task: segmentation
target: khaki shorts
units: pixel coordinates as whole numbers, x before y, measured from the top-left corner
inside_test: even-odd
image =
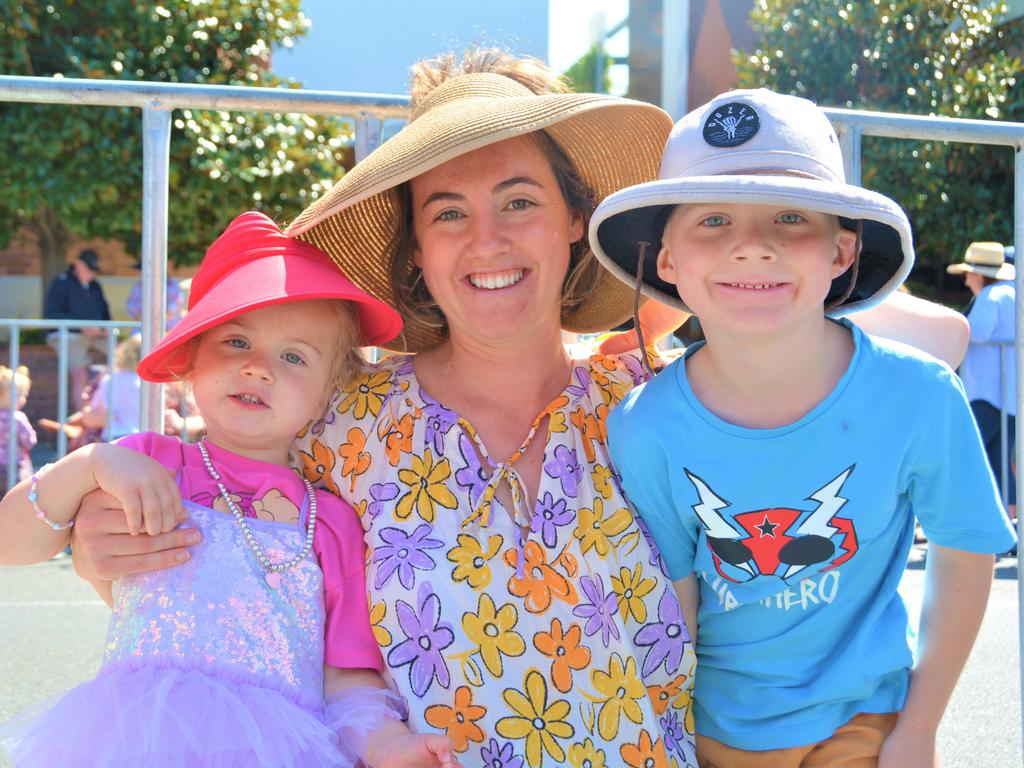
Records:
[[[732,748],[716,740],[696,734],[696,748],[699,768],[876,768],[880,751],[885,740],[895,727],[898,717],[898,713],[874,714],[861,713],[857,715],[821,742],[787,749],[751,751]]]
[[[92,364],[105,362],[107,355],[107,336],[88,336],[76,331],[69,331],[67,342],[68,369],[73,370],[87,367]],[[60,340],[60,331],[51,331],[46,338],[46,343],[59,354]]]

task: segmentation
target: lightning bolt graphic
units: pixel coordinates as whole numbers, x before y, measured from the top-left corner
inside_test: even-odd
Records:
[[[814,534],[827,538],[831,537],[838,529],[828,523],[830,519],[845,505],[848,500],[838,495],[847,478],[852,472],[855,465],[851,466],[819,490],[810,495],[807,499],[819,502],[819,506],[798,529],[797,533],[803,535]]]
[[[729,502],[720,499],[701,478],[684,469],[684,471],[700,496],[700,503],[691,507],[705,528],[708,536],[714,538],[738,539],[739,535],[725,520],[717,511],[729,507]]]

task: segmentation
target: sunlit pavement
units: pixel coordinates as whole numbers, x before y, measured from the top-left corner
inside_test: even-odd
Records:
[[[75,575],[69,559],[64,559],[24,568],[0,568],[0,722],[33,704],[92,676],[100,663],[109,609]],[[1017,768],[1021,767],[1020,682],[1018,652],[1016,558],[1000,558],[996,567],[996,579],[981,634],[945,718],[939,736],[939,752],[944,768]],[[915,549],[902,587],[913,612],[919,611],[924,579],[924,549]],[[0,767],[10,765],[0,756]]]

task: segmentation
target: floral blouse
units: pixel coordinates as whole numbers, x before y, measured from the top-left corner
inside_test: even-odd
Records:
[[[695,766],[691,699],[695,659],[674,591],[647,531],[625,499],[607,454],[605,415],[642,377],[635,357],[600,355],[574,363],[570,383],[538,416],[524,446],[504,464],[491,462],[472,425],[419,388],[410,357],[392,358],[369,368],[334,398],[324,420],[316,423],[297,443],[299,463],[307,477],[347,499],[359,512],[368,547],[367,580],[371,620],[390,678],[410,704],[410,725],[415,731],[447,733],[465,764],[512,768],[547,766]],[[533,438],[546,441],[537,501],[530,508],[514,462]],[[499,483],[508,482],[514,509],[508,512],[494,494]],[[546,415],[546,434],[536,434]]]

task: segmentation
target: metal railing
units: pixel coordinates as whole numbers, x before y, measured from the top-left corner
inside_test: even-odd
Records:
[[[145,355],[164,328],[169,147],[172,110],[184,107],[228,111],[302,112],[321,115],[339,115],[356,118],[356,156],[357,162],[380,143],[382,118],[406,116],[407,98],[398,96],[241,87],[0,76],[0,101],[126,107],[142,109],[143,139],[143,231],[142,248],[143,286],[142,347]],[[928,140],[1005,146],[1015,151],[1014,218],[1014,241],[1018,253],[1024,252],[1024,124],[837,109],[824,110],[838,130],[848,181],[860,184],[862,137],[873,136],[914,140]],[[142,391],[142,428],[160,430],[162,395],[159,385],[147,385]],[[1019,624],[1024,625],[1024,569],[1018,568],[1018,600]],[[1024,309],[1019,302],[1016,311],[1017,339],[1024,329]],[[1024,272],[1017,270],[1016,289],[1019,296],[1024,290]],[[1017,354],[1018,381],[1024,380],[1024,356]],[[1018,496],[1024,498],[1024,476],[1016,479]],[[1021,467],[1022,443],[1017,440],[1016,463]],[[1024,532],[1024,514],[1018,517],[1018,537]],[[1024,656],[1024,635],[1021,631],[1019,652]],[[1024,668],[1021,664],[1021,687],[1024,692]],[[1018,391],[1018,409],[1020,413],[1022,391]]]

